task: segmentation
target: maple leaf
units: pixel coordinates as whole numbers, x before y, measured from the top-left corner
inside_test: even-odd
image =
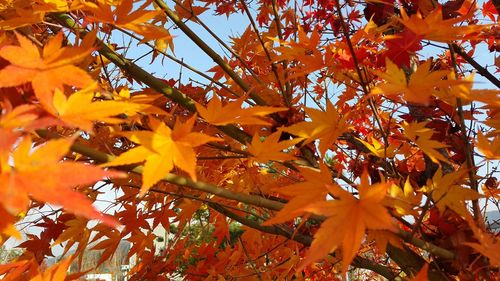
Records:
[[[54,93],[53,104],[55,110],[54,114],[67,124],[73,126],[89,131],[92,130],[93,122],[100,121],[112,124],[116,124],[124,122],[122,118],[112,117],[122,114],[129,116],[133,116],[140,112],[147,111],[151,113],[166,115],[166,113],[155,107],[149,104],[142,104],[124,101],[93,101],[94,95],[92,88],[88,88],[81,91],[76,92],[67,97],[62,92],[58,90]]]
[[[0,4],[0,8],[3,14],[2,20],[0,23],[0,30],[14,30],[23,26],[34,25],[43,22],[45,15],[51,12],[67,12],[67,11],[81,8],[81,5],[75,1],[70,4],[64,0],[45,0],[41,1],[30,1],[2,1]]]
[[[77,242],[76,252],[81,252],[86,248],[90,238],[90,232],[87,227],[88,221],[86,218],[78,218],[72,219],[64,223],[66,227],[62,233],[55,240],[52,244],[51,247],[61,244],[65,242],[63,254],[61,255],[65,255],[70,249],[74,249],[73,245],[74,246]]]
[[[308,142],[318,139],[320,139],[319,150],[322,155],[330,148],[340,135],[346,131],[349,126],[346,122],[348,114],[341,117],[339,113],[328,99],[326,106],[326,111],[322,111],[314,108],[306,108],[305,111],[311,119],[311,122],[303,121],[288,127],[280,128],[284,131],[299,137],[307,139]]]
[[[439,142],[431,139],[434,133],[432,129],[426,127],[427,122],[423,122],[417,123],[418,122],[413,122],[409,124],[405,122],[400,126],[403,128],[405,136],[416,144],[433,162],[438,163],[441,161],[446,163],[450,163],[448,159],[437,150],[448,146]]]
[[[52,99],[54,89],[64,90],[63,85],[73,86],[79,88],[83,88],[93,83],[93,80],[87,72],[74,65],[80,62],[88,56],[93,49],[92,46],[95,38],[95,34],[88,34],[83,41],[80,47],[61,47],[63,39],[63,33],[59,33],[46,44],[41,54],[36,46],[27,38],[16,33],[17,38],[20,46],[6,46],[0,49],[0,57],[11,63],[0,70],[0,87],[12,87],[31,82],[35,93],[41,104],[48,110],[53,112]]]
[[[46,270],[31,278],[30,281],[57,281],[66,280],[67,274],[69,270],[69,267],[74,257],[70,256],[68,257],[62,261],[55,264],[53,266]]]
[[[393,246],[403,249],[403,244],[398,236],[392,232],[388,230],[368,230],[367,232],[367,236],[366,241],[375,241],[376,246],[380,253],[382,254],[386,253],[387,247],[389,243]]]
[[[240,108],[246,97],[242,97],[237,100],[230,102],[223,106],[221,100],[215,94],[208,104],[206,108],[199,104],[195,104],[197,110],[200,116],[205,119],[209,123],[218,126],[228,125],[232,123],[242,125],[270,125],[270,123],[263,119],[264,116],[274,113],[288,110],[288,108],[284,108],[265,106],[254,106],[247,108]]]
[[[401,9],[401,17],[400,21],[410,30],[416,34],[421,36],[425,39],[442,42],[448,42],[457,40],[470,39],[474,37],[487,26],[475,25],[469,25],[455,26],[456,24],[464,22],[469,17],[473,15],[473,12],[463,17],[448,19],[443,19],[442,11],[442,7],[437,7],[424,18],[420,12],[415,13],[409,17],[404,8]]]
[[[321,51],[317,48],[321,37],[317,30],[312,31],[310,37],[307,37],[307,34],[299,24],[297,32],[298,36],[298,42],[290,41],[292,42],[275,39],[274,40],[280,42],[280,47],[274,49],[281,54],[273,59],[273,61],[281,61],[285,60],[292,61],[296,61],[300,62],[299,68],[294,70],[293,74],[288,77],[291,78],[302,76],[305,74],[313,72],[324,67],[325,65]]]
[[[204,12],[208,10],[208,8],[194,5],[193,0],[183,0],[182,3],[176,2],[176,3],[175,7],[174,7],[177,14],[181,19],[186,19],[195,20],[193,16],[198,16]]]
[[[11,214],[1,205],[0,206],[0,216],[3,220],[0,220],[0,234],[3,234],[7,236],[7,237],[11,237],[11,236],[17,239],[21,239],[22,238],[21,233],[19,233],[14,225],[16,221],[16,217]],[[0,235],[0,245],[4,243],[5,241],[2,236],[3,235]]]
[[[382,203],[385,197],[388,183],[381,183],[373,185],[369,185],[368,178],[368,174],[365,170],[361,177],[361,182],[358,187],[359,195],[359,199],[355,197],[350,193],[340,188],[329,185],[327,187],[331,193],[339,199],[313,203],[306,207],[306,210],[313,213],[326,216],[327,218],[321,225],[316,234],[306,257],[303,261],[298,270],[300,270],[312,262],[324,257],[336,249],[340,246],[342,247],[342,270],[344,274],[354,258],[358,250],[365,235],[366,229],[384,230],[394,230],[391,217],[388,211]]]
[[[497,236],[493,236],[477,226],[475,221],[468,212],[465,217],[475,236],[479,243],[473,242],[469,242],[463,243],[466,245],[474,249],[480,253],[488,258],[490,262],[493,267],[500,267],[500,240]]]
[[[301,139],[286,140],[279,142],[279,139],[282,133],[278,131],[266,137],[264,141],[261,141],[261,137],[257,134],[253,136],[252,141],[248,146],[247,151],[253,155],[248,159],[255,161],[263,163],[267,162],[271,160],[277,160],[282,161],[291,160],[295,158],[294,156],[287,153],[282,152],[283,150],[291,147],[301,141]]]
[[[431,196],[441,213],[445,211],[446,207],[463,216],[467,213],[466,206],[466,201],[478,199],[482,197],[479,193],[471,189],[462,187],[460,186],[460,182],[463,178],[466,172],[465,170],[457,171],[443,175],[441,170],[439,169],[433,177],[422,190],[427,192],[431,192]]]
[[[101,250],[103,251],[100,258],[94,266],[97,267],[113,256],[120,244],[122,237],[119,231],[117,231],[114,229],[105,228],[98,225],[92,229],[99,232],[93,240],[94,241],[103,237],[104,233],[107,239],[101,239],[97,244],[92,247],[93,250]]]
[[[487,158],[492,160],[495,159],[500,159],[500,137],[496,136],[491,143],[488,140],[486,136],[485,136],[480,132],[478,132],[476,146],[481,153]]]
[[[91,202],[86,196],[70,189],[76,186],[91,184],[105,177],[121,177],[123,173],[105,171],[96,166],[68,162],[60,163],[60,159],[66,154],[70,147],[71,141],[63,139],[49,141],[34,149],[33,144],[30,137],[25,137],[14,150],[11,160],[7,163],[1,163],[0,184],[0,195],[3,199],[2,203],[6,210],[14,214],[25,210],[29,202],[29,196],[40,201],[63,206],[66,211],[92,219],[98,219],[114,227],[116,223],[113,218],[104,215],[94,209]]]
[[[390,147],[385,148],[385,146],[377,140],[371,136],[371,140],[372,144],[369,143],[362,140],[358,138],[355,138],[359,141],[367,148],[376,156],[380,158],[387,158],[385,157],[391,158],[395,156],[394,150],[397,148],[393,145],[388,146]]]
[[[264,225],[270,225],[287,221],[304,214],[307,207],[314,202],[323,201],[326,197],[328,193],[326,186],[334,184],[332,182],[331,175],[327,167],[323,163],[320,170],[300,167],[298,168],[305,181],[291,185],[290,185],[273,189],[277,192],[284,195],[293,197],[274,217],[264,222]]]
[[[186,172],[194,180],[196,180],[196,155],[193,148],[212,141],[221,141],[221,139],[196,132],[191,132],[197,115],[194,115],[184,123],[177,121],[172,130],[163,123],[155,119],[151,119],[150,125],[153,131],[144,131],[122,132],[121,135],[140,145],[129,150],[123,153],[110,162],[103,164],[103,166],[114,166],[127,165],[145,161],[143,172],[143,183],[141,188],[140,195],[144,195],[149,189],[166,175],[173,169],[174,165]]]
[[[114,24],[115,26],[130,30],[144,36],[142,42],[146,42],[152,40],[157,40],[156,45],[161,46],[161,50],[164,50],[169,47],[174,52],[174,47],[172,37],[168,31],[168,30],[161,26],[157,26],[149,22],[160,14],[161,14],[161,11],[149,10],[145,9],[151,4],[150,1],[145,1],[141,6],[134,9],[134,0],[121,0],[113,11],[112,6],[105,2],[100,1],[96,4],[88,1],[84,2],[86,9],[92,11],[93,15],[88,17],[89,20],[102,23]]]
[[[377,75],[386,81],[384,83],[372,89],[371,94],[377,95],[394,96],[403,94],[403,97],[406,101],[415,103],[428,104],[431,96],[438,95],[438,88],[444,88],[458,84],[467,83],[466,81],[450,80],[443,80],[442,78],[447,76],[450,72],[446,70],[430,71],[431,65],[431,60],[428,60],[419,66],[417,70],[412,74],[409,81],[407,81],[406,75],[403,69],[400,68],[389,59],[386,57],[386,72],[377,72]]]
[[[410,66],[410,57],[414,55],[418,51],[422,49],[420,42],[422,37],[418,35],[407,29],[398,34],[394,35],[383,36],[387,47],[385,55],[389,58],[400,67],[404,65]]]
[[[452,86],[448,88],[443,88],[436,92],[434,94],[442,100],[451,105],[456,107],[456,102],[457,98],[461,98],[463,103],[467,103],[473,101],[479,101],[488,105],[499,107],[500,105],[500,91],[496,90],[480,89],[472,89],[474,82],[474,74],[472,74],[461,80],[463,82]],[[449,80],[455,80],[455,76],[453,72],[448,74]]]

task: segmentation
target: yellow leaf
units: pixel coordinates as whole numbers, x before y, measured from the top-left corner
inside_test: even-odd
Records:
[[[372,144],[369,143],[362,140],[358,138],[355,138],[359,141],[367,148],[376,156],[380,158],[392,158],[394,157],[394,153],[395,147],[391,145],[386,149],[385,146],[376,139],[372,137],[370,138],[371,140]]]
[[[440,212],[444,212],[446,208],[448,208],[454,211],[458,214],[464,216],[467,211],[466,208],[466,201],[478,199],[482,197],[479,193],[471,189],[462,187],[460,186],[466,172],[465,170],[461,170],[443,175],[440,168],[423,189],[428,192],[431,192],[431,196]]]
[[[281,132],[278,131],[266,137],[264,141],[260,141],[261,137],[257,134],[253,136],[251,144],[248,145],[248,152],[252,154],[251,160],[263,163],[267,162],[271,160],[277,160],[282,161],[291,160],[295,158],[293,155],[282,152],[283,150],[291,147],[301,141],[300,137],[297,139],[287,140],[279,142]]]
[[[308,142],[320,139],[319,150],[322,155],[333,145],[339,136],[347,130],[348,126],[346,122],[348,115],[343,116],[341,117],[339,113],[332,104],[328,99],[325,112],[314,108],[306,108],[305,111],[312,121],[310,122],[305,121],[281,129],[284,131],[299,137],[307,139]]]
[[[414,207],[419,205],[421,201],[422,195],[421,193],[417,194],[415,193],[413,188],[410,182],[409,178],[407,178],[404,184],[403,188],[395,184],[390,185],[389,190],[390,197],[388,199],[389,205],[395,208],[396,212],[401,215],[417,215],[416,210],[415,212]]]
[[[173,131],[159,120],[151,119],[150,126],[153,131],[136,131],[119,133],[123,136],[140,145],[127,151],[111,161],[102,165],[104,166],[116,166],[132,164],[145,161],[142,175],[143,183],[141,188],[140,195],[144,195],[150,188],[165,176],[173,169],[174,165],[188,173],[193,180],[196,180],[196,155],[193,148],[204,144],[211,141],[219,141],[222,139],[195,132],[191,132],[197,115],[194,115],[185,122],[176,121]]]
[[[448,159],[441,154],[438,150],[439,149],[447,147],[447,145],[437,141],[431,139],[434,131],[430,128],[426,127],[427,122],[419,122],[421,123],[414,122],[409,124],[405,122],[400,126],[403,128],[405,136],[416,144],[433,162],[438,163],[441,161],[446,163],[450,163]]]
[[[488,140],[486,136],[485,136],[480,132],[478,132],[476,146],[481,153],[487,158],[492,160],[499,159],[500,159],[500,137],[496,136],[491,143]]]
[[[465,84],[469,84],[469,82],[465,80],[457,80],[451,79],[443,80],[450,72],[446,70],[431,71],[431,59],[425,62],[416,69],[407,82],[405,71],[386,58],[386,72],[377,72],[377,75],[385,81],[373,89],[370,93],[376,95],[395,96],[403,94],[403,97],[406,101],[415,103],[428,104],[431,96],[439,96],[440,94],[438,90],[440,88],[445,88],[456,85]]]
[[[153,110],[156,114],[168,114],[151,105],[122,101],[104,100],[106,101],[93,101],[94,95],[91,87],[74,93],[67,97],[59,90],[54,91],[53,104],[55,110],[54,114],[70,126],[78,127],[84,130],[88,131],[92,130],[94,120],[114,124],[122,123],[126,120],[122,118],[113,117],[122,114],[129,116],[135,115],[139,112],[144,112]]]

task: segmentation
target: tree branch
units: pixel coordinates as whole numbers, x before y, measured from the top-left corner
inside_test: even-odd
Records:
[[[211,208],[224,215],[234,220],[239,222],[244,225],[260,231],[265,233],[283,236],[290,239],[300,243],[306,246],[310,246],[312,242],[313,238],[311,236],[300,234],[295,233],[282,227],[272,226],[263,226],[255,221],[238,215],[215,203],[207,203]],[[381,275],[390,280],[394,279],[397,275],[390,268],[374,262],[370,260],[360,256],[356,256],[352,262],[352,266],[359,268],[367,269],[375,272]]]
[[[179,18],[177,14],[170,9],[164,1],[160,0],[155,0],[155,2],[165,13],[183,32],[187,36],[209,56],[216,63],[240,86],[243,91],[248,92],[253,101],[254,101],[259,105],[265,105],[266,103],[264,100],[253,91],[252,91],[250,86],[244,82],[242,78],[234,72],[230,65],[228,64],[212,49],[199,37]]]
[[[450,49],[459,55],[478,71],[478,73],[484,77],[488,80],[498,88],[500,88],[500,80],[497,78],[486,69],[477,62],[464,51],[461,47],[456,44],[451,44],[451,48]]]

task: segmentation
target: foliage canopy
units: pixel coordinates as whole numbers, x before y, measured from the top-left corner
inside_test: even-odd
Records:
[[[486,210],[500,210],[498,184],[495,175],[500,157],[500,82],[498,78],[500,42],[499,1],[371,0],[361,1],[213,0],[165,2],[161,0],[4,0],[0,1],[0,233],[0,245],[10,238],[22,239],[22,253],[0,266],[2,280],[75,280],[93,268],[81,268],[67,275],[69,264],[81,261],[87,251],[100,251],[95,269],[112,258],[123,239],[130,243],[129,257],[135,256],[129,280],[167,280],[178,277],[187,280],[336,280],[348,274],[364,279],[376,276],[404,280],[499,279],[500,241],[484,221]],[[190,65],[194,59],[176,57],[176,37],[193,41],[196,51],[214,63],[211,69],[198,69]],[[211,17],[247,26],[239,35],[218,36],[218,28],[205,23]],[[43,263],[58,246],[64,248],[64,259],[48,268]],[[181,72],[157,67],[168,60],[183,66]],[[160,250],[155,229],[167,230]],[[193,30],[205,30],[203,37]]]

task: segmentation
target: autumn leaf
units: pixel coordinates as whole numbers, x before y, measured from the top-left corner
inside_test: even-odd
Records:
[[[410,30],[416,34],[421,36],[425,39],[447,43],[455,40],[470,39],[477,36],[477,34],[483,30],[487,26],[475,25],[457,25],[463,23],[466,19],[472,15],[472,14],[462,17],[447,19],[443,19],[442,11],[442,7],[437,7],[424,18],[420,12],[417,13],[410,16],[406,13],[405,9],[401,9],[401,23],[405,25]]]
[[[64,247],[63,256],[71,249],[75,249],[75,244],[78,243],[78,246],[76,246],[76,251],[84,251],[89,241],[91,232],[87,228],[88,221],[86,218],[78,217],[79,218],[72,219],[64,223],[66,227],[62,232],[52,244],[51,246],[52,248],[65,242]]]
[[[478,132],[476,146],[481,153],[487,158],[492,160],[496,159],[500,159],[500,137],[496,136],[494,138],[492,142],[489,142],[486,136],[485,136],[480,132]]]
[[[68,257],[62,261],[55,264],[53,266],[30,279],[30,281],[61,281],[66,280],[67,274],[69,270],[70,265],[74,257],[70,256]]]
[[[327,218],[316,233],[313,241],[305,259],[302,262],[298,270],[300,270],[309,264],[328,255],[340,246],[342,249],[342,272],[345,274],[349,266],[357,253],[362,241],[365,236],[366,229],[384,230],[394,230],[391,217],[382,202],[385,198],[387,187],[387,183],[381,183],[369,186],[368,175],[365,171],[361,178],[361,182],[358,187],[359,195],[359,199],[355,197],[350,193],[338,187],[327,186],[331,194],[337,197],[337,199],[313,203],[306,207],[305,210],[316,214],[326,216]]]
[[[93,241],[99,241],[91,248],[94,250],[102,251],[102,254],[100,258],[97,262],[95,266],[99,266],[111,257],[112,257],[122,241],[122,236],[120,232],[115,230],[116,229],[111,229],[98,225],[92,229],[99,233],[94,237]]]
[[[457,97],[461,99],[463,104],[469,103],[473,101],[477,101],[496,107],[500,106],[500,90],[476,89],[472,89],[474,84],[474,73],[460,80],[463,83],[459,83],[448,88],[442,88],[438,91],[433,93],[435,96],[449,104],[453,106],[456,106]],[[455,80],[455,76],[453,72],[448,74],[448,80]]]
[[[171,34],[162,26],[156,26],[150,21],[159,15],[162,11],[149,10],[145,9],[150,5],[149,1],[144,2],[140,7],[134,8],[134,0],[121,0],[114,8],[106,2],[100,0],[97,4],[90,2],[84,2],[85,6],[85,9],[92,11],[93,15],[88,17],[88,19],[97,22],[113,24],[118,27],[130,30],[143,36],[142,42],[157,40],[156,45],[163,51],[169,48],[174,52],[174,47]]]
[[[322,53],[318,47],[320,40],[320,35],[316,29],[312,31],[309,38],[307,34],[299,24],[298,26],[297,35],[298,39],[297,42],[293,41],[286,41],[273,38],[281,44],[275,50],[281,54],[273,58],[274,61],[284,61],[282,60],[298,61],[299,65],[298,69],[295,69],[293,74],[288,77],[289,78],[304,76],[304,74],[313,72],[324,67],[325,65]]]
[[[447,146],[440,142],[431,139],[434,132],[431,128],[426,128],[427,122],[419,122],[421,123],[414,122],[409,124],[405,122],[400,126],[403,128],[405,136],[416,144],[433,162],[438,163],[441,161],[445,163],[450,163],[448,159],[437,150],[440,149],[447,147]]]
[[[422,49],[421,41],[422,37],[418,35],[407,29],[402,32],[394,35],[388,35],[384,36],[385,43],[387,47],[387,51],[384,53],[388,59],[389,58],[400,67],[404,66],[410,66],[411,57],[415,55],[417,51]]]
[[[105,177],[122,177],[122,173],[107,171],[95,166],[71,162],[60,163],[61,158],[65,156],[71,146],[71,141],[63,139],[48,141],[44,145],[34,148],[30,137],[25,137],[12,153],[12,160],[7,163],[1,163],[0,184],[0,195],[3,199],[2,203],[5,209],[14,214],[26,210],[29,202],[29,197],[39,201],[62,206],[67,211],[91,219],[97,219],[112,226],[116,226],[116,221],[112,218],[102,214],[93,207],[91,201],[84,195],[72,190],[75,186],[92,184]]]
[[[388,230],[368,230],[367,233],[367,240],[365,241],[375,241],[375,244],[380,253],[382,254],[386,253],[387,248],[388,244],[390,244],[395,247],[397,247],[403,249],[403,244],[401,240],[397,235],[392,232]]]
[[[321,165],[321,169],[319,170],[308,168],[304,168],[300,167],[298,168],[305,181],[294,184],[273,189],[277,192],[284,195],[292,197],[292,199],[272,218],[263,223],[265,225],[270,225],[287,221],[293,219],[306,213],[306,208],[314,202],[323,201],[326,197],[328,193],[327,185],[335,185],[331,179],[331,175],[328,169],[325,165]]]
[[[496,267],[500,267],[500,242],[498,236],[494,236],[480,228],[476,224],[476,223],[469,213],[465,217],[474,234],[474,235],[478,242],[469,242],[463,243],[466,245],[474,249],[483,255],[487,257],[490,261],[492,266]]]
[[[203,118],[209,123],[217,126],[221,126],[230,124],[249,125],[270,125],[270,123],[261,117],[277,112],[289,110],[287,108],[283,108],[264,106],[253,106],[246,108],[240,108],[246,97],[242,97],[237,100],[229,102],[224,106],[217,95],[214,95],[208,104],[206,108],[199,104],[195,104],[198,112],[202,118]]]
[[[443,175],[441,170],[438,170],[432,178],[422,190],[426,192],[430,192],[433,199],[440,212],[444,212],[446,208],[448,208],[463,216],[464,216],[467,211],[466,206],[466,201],[475,200],[482,197],[479,193],[469,188],[465,188],[460,185],[466,172],[465,170],[458,171],[444,175]]]
[[[1,205],[0,206],[0,216],[3,220],[0,220],[0,234],[4,234],[0,236],[0,245],[1,245],[6,241],[3,239],[3,235],[6,235],[8,237],[13,237],[17,239],[21,239],[22,237],[20,232],[15,228],[16,217],[11,214]]]
[[[251,160],[256,161],[261,163],[265,163],[271,160],[285,161],[294,159],[295,157],[291,154],[282,152],[282,151],[291,147],[301,141],[301,139],[286,140],[279,142],[281,132],[276,132],[266,137],[265,137],[264,141],[261,141],[261,137],[257,134],[253,136],[252,141],[248,146],[247,151],[253,155],[248,159]]]
[[[94,91],[91,88],[73,93],[68,97],[58,90],[54,93],[53,102],[56,116],[62,120],[68,125],[80,128],[87,131],[92,130],[93,122],[98,121],[114,124],[123,123],[125,120],[121,118],[113,117],[122,114],[129,116],[133,116],[140,112],[148,111],[151,113],[166,115],[166,112],[160,110],[160,109],[148,104],[142,104],[124,101],[93,101],[94,97]]]
[[[401,187],[395,184],[390,185],[388,192],[389,196],[386,200],[388,206],[392,206],[398,214],[403,215],[417,215],[417,211],[413,209],[419,205],[422,199],[422,194],[420,193],[416,194],[408,177],[405,181],[403,186]]]
[[[180,18],[194,20],[193,16],[198,16],[204,12],[208,10],[208,8],[194,5],[193,0],[184,0],[181,2],[176,2],[175,9],[175,10]]]
[[[42,105],[48,110],[53,112],[52,100],[52,96],[55,89],[64,90],[63,86],[67,85],[79,88],[83,88],[91,84],[93,80],[87,72],[74,65],[79,63],[87,57],[91,53],[95,34],[90,34],[86,36],[80,47],[62,47],[63,37],[62,32],[47,42],[41,54],[35,45],[27,38],[16,33],[17,38],[19,42],[20,46],[6,46],[0,49],[0,56],[11,64],[0,70],[0,87],[12,87],[31,82],[36,95]]]
[[[376,139],[372,137],[371,138],[371,143],[362,140],[358,138],[355,138],[359,141],[367,148],[376,156],[380,158],[390,158],[394,157],[396,147],[392,145],[386,148],[385,146]]]
[[[377,72],[377,75],[385,81],[383,83],[372,89],[371,94],[375,95],[396,96],[403,94],[403,97],[406,101],[414,103],[428,104],[431,96],[435,96],[439,95],[438,88],[444,88],[459,84],[467,83],[467,81],[447,80],[443,80],[443,77],[446,77],[449,71],[445,70],[431,71],[431,60],[429,60],[420,65],[414,73],[413,73],[408,82],[404,70],[400,68],[389,59],[387,57],[386,62],[386,72]]]
[[[197,115],[194,115],[185,122],[176,121],[173,131],[159,120],[151,119],[150,125],[153,131],[142,131],[122,132],[121,135],[140,145],[133,148],[120,155],[110,162],[104,164],[103,166],[116,166],[127,165],[145,161],[143,172],[143,182],[140,194],[143,195],[155,184],[171,171],[175,165],[182,170],[188,173],[193,180],[196,180],[196,155],[193,148],[212,141],[220,141],[221,139],[196,132],[191,132]]]
[[[319,150],[322,155],[333,145],[339,136],[347,130],[348,126],[346,122],[348,115],[341,116],[332,103],[328,100],[326,107],[326,111],[322,111],[314,108],[305,108],[307,115],[311,118],[311,122],[303,121],[288,127],[280,128],[284,131],[299,137],[307,139],[307,143],[316,139],[320,139]]]

